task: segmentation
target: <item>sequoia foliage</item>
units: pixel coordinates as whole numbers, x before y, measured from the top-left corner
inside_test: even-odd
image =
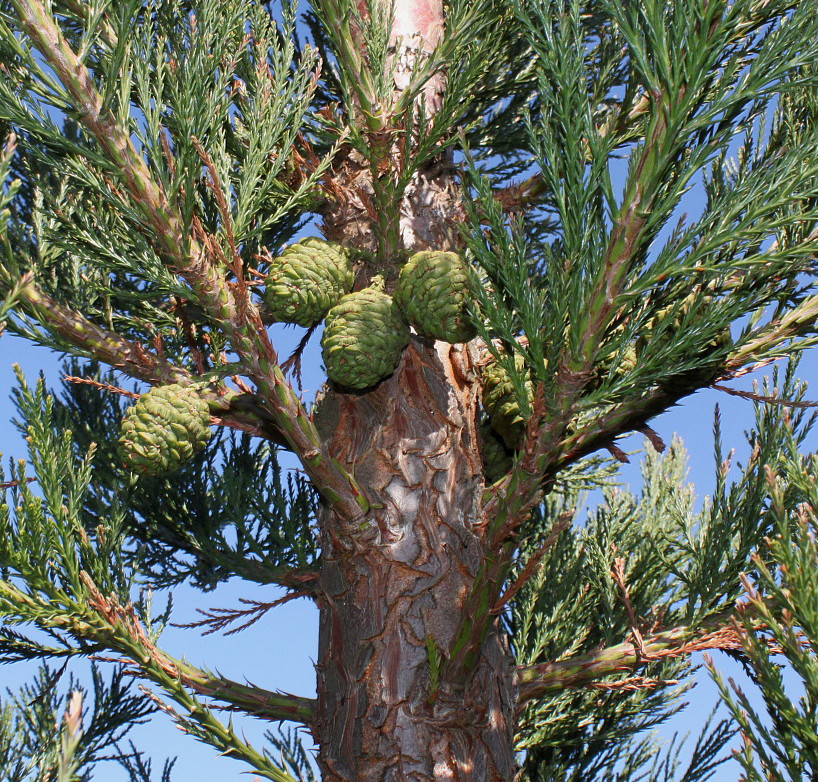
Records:
[[[0,0],[0,313],[4,330],[64,355],[66,382],[59,390],[20,376],[14,398],[29,454],[0,477],[0,662],[42,661],[38,677],[0,710],[0,779],[91,780],[98,763],[115,760],[134,781],[173,777],[127,738],[132,724],[162,718],[265,778],[276,780],[677,780],[710,780],[735,748],[734,772],[749,780],[798,780],[818,774],[815,653],[818,636],[815,460],[805,447],[812,423],[807,388],[796,379],[798,357],[818,342],[815,260],[818,243],[818,14],[814,3],[789,0],[451,0],[315,0],[301,8],[290,2],[151,0]],[[262,669],[260,684],[236,681],[168,654],[160,639],[173,603],[156,612],[153,593],[186,583],[207,592],[231,578],[247,584],[248,596],[237,609],[214,609],[191,631],[240,631],[291,598],[314,600],[321,619],[315,697],[282,693],[279,672]],[[686,479],[686,450],[649,423],[683,398],[712,385],[750,399],[756,415],[741,465],[724,453],[717,421],[715,491],[701,506]],[[724,650],[744,664],[763,701],[727,684],[708,658],[726,709],[692,741],[662,746],[652,731],[681,707],[699,651]],[[625,490],[616,476],[627,456],[617,440],[635,431],[647,437],[641,487]],[[256,747],[224,712],[309,729],[317,751],[296,730],[273,728]],[[754,392],[737,391],[729,381],[774,365]],[[321,362],[326,381],[317,392],[302,387],[303,369]],[[64,672],[85,657],[97,661],[84,688]],[[784,660],[804,685],[800,698],[787,691],[779,668]],[[269,603],[249,597],[258,584],[279,590]],[[292,356],[280,352],[289,329],[300,329]]]

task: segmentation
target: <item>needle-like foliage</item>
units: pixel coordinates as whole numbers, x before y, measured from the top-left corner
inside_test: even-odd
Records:
[[[105,750],[135,782],[152,779],[148,758],[121,740],[156,705],[185,732],[273,780],[600,780],[688,782],[711,779],[736,745],[746,779],[797,779],[815,773],[815,507],[807,390],[794,379],[797,358],[818,342],[818,82],[815,3],[790,0],[451,0],[313,0],[309,3],[167,0],[0,0],[0,321],[3,330],[62,354],[66,383],[52,394],[21,377],[12,397],[29,454],[0,475],[0,663],[47,658],[71,667],[83,656],[122,665],[108,684],[97,671],[86,694],[60,701],[41,674],[36,707],[13,698],[0,717],[0,774],[11,780],[86,780]],[[235,681],[166,653],[159,640],[174,608],[156,593],[182,584],[213,591],[232,578],[247,590],[237,608],[213,607],[187,631],[239,633],[291,598],[312,598],[321,617],[315,700]],[[648,424],[680,400],[710,385],[753,400],[757,414],[740,464],[715,413],[715,487],[700,504],[686,477],[685,445]],[[290,356],[280,353],[285,327],[268,305],[274,267],[293,289],[321,287],[321,244],[349,266],[335,301],[331,360],[345,383],[322,380],[313,325]],[[395,286],[414,291],[409,257],[449,258],[468,304],[470,342],[451,344],[410,333]],[[695,740],[662,746],[654,731],[685,706],[700,651],[727,650],[748,666],[768,711],[721,683],[731,721],[715,711]],[[317,770],[301,733],[284,726],[255,749],[221,712],[308,727],[317,743]],[[639,487],[621,486],[617,465],[629,457],[616,440],[635,431],[647,436]],[[729,382],[782,359],[790,363],[746,393]],[[782,683],[783,658],[804,683],[800,702]],[[319,234],[294,257],[282,250],[306,234]],[[392,319],[372,317],[373,295]],[[142,681],[143,696],[126,689],[128,676]],[[361,372],[389,364],[385,378]]]

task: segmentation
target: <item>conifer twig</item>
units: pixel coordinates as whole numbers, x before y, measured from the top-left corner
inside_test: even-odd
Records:
[[[280,782],[296,782],[293,778],[273,763],[267,754],[259,753],[233,730],[232,723],[226,726],[216,719],[209,709],[198,704],[195,715],[185,716],[164,701],[155,693],[140,684],[139,690],[161,711],[171,718],[183,732],[205,741],[221,749],[223,755],[243,760],[265,777]]]
[[[638,627],[637,619],[634,611],[626,581],[625,574],[625,559],[622,557],[616,557],[611,572],[612,578],[619,589],[622,602],[627,612],[632,637],[635,646],[639,654],[642,659],[648,659],[642,635]]]
[[[269,611],[292,600],[310,595],[305,591],[300,592],[294,591],[274,601],[260,601],[242,598],[238,601],[247,608],[224,608],[218,607],[207,609],[197,609],[197,612],[205,617],[201,620],[188,623],[173,625],[182,628],[207,628],[203,634],[208,635],[223,630],[225,635],[231,635],[236,634],[248,628],[257,622]],[[241,624],[228,630],[224,629],[229,625],[240,620]]]
[[[648,440],[650,442],[656,453],[662,454],[666,449],[666,445],[658,433],[648,425],[642,425],[635,428],[636,431],[644,435]]]
[[[306,347],[318,326],[313,326],[308,328],[291,355],[281,364],[281,371],[286,374],[291,368],[294,377],[300,390],[302,386],[302,375],[301,371],[303,354]]]
[[[16,479],[11,481],[0,482],[0,490],[5,490],[16,487],[20,486],[22,482]],[[38,479],[35,477],[27,477],[24,482],[26,484],[35,483]]]
[[[137,206],[141,208],[160,243],[163,255],[175,260],[181,272],[184,266],[182,253],[185,244],[178,215],[168,202],[165,194],[155,182],[143,159],[136,150],[129,135],[117,122],[114,116],[103,107],[103,100],[96,88],[89,70],[70,47],[52,14],[40,0],[13,0],[22,27],[70,95],[82,123],[104,151],[109,160],[118,167],[128,192]],[[197,287],[201,287],[205,280],[199,279]],[[200,271],[190,268],[189,272]]]
[[[85,623],[87,639],[103,641],[110,648],[135,664],[134,675],[152,680],[177,700],[185,701],[176,683],[183,685],[202,695],[226,702],[228,708],[273,721],[288,719],[310,724],[312,717],[313,703],[311,699],[280,693],[275,693],[247,684],[241,684],[201,670],[184,661],[174,659],[158,648],[148,636],[132,605],[122,605],[113,594],[103,595],[86,572],[79,574],[88,595],[88,606],[96,621]]]
[[[139,379],[149,383],[160,383],[184,382],[190,377],[187,371],[166,361],[137,343],[130,342],[116,333],[103,328],[92,322],[82,314],[61,304],[40,289],[33,280],[33,275],[29,272],[21,278],[18,288],[20,300],[48,328],[70,343],[86,351],[98,359]]]
[[[710,386],[716,390],[751,401],[800,409],[809,409],[818,408],[818,402],[801,401],[789,400],[778,397],[758,394],[753,392],[745,391],[718,384]]]
[[[131,399],[138,399],[141,395],[137,393],[126,390],[112,384],[99,381],[93,378],[64,375],[62,380],[75,384],[81,384],[88,385],[115,394],[125,396]]]
[[[611,691],[630,692],[646,689],[654,689],[661,686],[674,686],[680,683],[678,679],[658,679],[649,677],[633,676],[611,682],[594,682],[588,685],[590,688],[595,689]]]

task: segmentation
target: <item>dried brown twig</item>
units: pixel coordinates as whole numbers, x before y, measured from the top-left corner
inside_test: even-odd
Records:
[[[753,392],[740,390],[717,384],[710,386],[716,390],[735,396],[752,401],[768,404],[791,407],[799,409],[809,409],[818,408],[818,402],[800,401],[788,400],[773,396],[758,394]]]
[[[0,482],[0,490],[4,490],[12,488],[19,486],[23,483],[27,484],[32,483],[37,481],[37,477],[30,477],[26,478],[24,482],[17,480],[13,480],[5,482]]]
[[[197,609],[197,612],[206,618],[195,622],[173,625],[180,628],[196,628],[205,627],[204,636],[223,630],[229,625],[238,621],[243,621],[240,625],[224,631],[225,636],[236,634],[248,628],[257,622],[270,610],[294,599],[311,595],[306,591],[292,592],[274,601],[267,602],[241,598],[239,602],[249,608],[225,608]]]
[[[625,578],[625,559],[622,557],[616,557],[611,572],[612,577],[620,592],[620,598],[628,614],[628,618],[632,637],[634,641],[634,645],[643,659],[648,659],[642,635],[637,625],[637,618],[631,602],[629,592]]]
[[[139,393],[128,391],[112,384],[99,381],[89,377],[80,377],[68,375],[64,375],[62,380],[76,384],[83,384],[90,385],[96,388],[127,397],[131,399],[137,399],[141,396]]]
[[[553,525],[548,535],[543,543],[531,556],[512,584],[507,588],[491,610],[492,615],[500,613],[503,609],[532,577],[536,572],[540,563],[545,555],[555,542],[561,533],[568,527],[575,513],[575,508],[562,513]]]
[[[643,689],[654,689],[661,686],[673,686],[678,684],[680,680],[674,679],[659,679],[648,677],[635,676],[610,682],[594,682],[588,685],[590,688],[611,691],[624,691],[631,692]]]
[[[281,371],[286,375],[292,368],[292,373],[299,389],[303,391],[302,384],[302,375],[301,370],[303,354],[308,343],[315,331],[318,325],[309,328],[301,339],[293,352],[281,365]]]

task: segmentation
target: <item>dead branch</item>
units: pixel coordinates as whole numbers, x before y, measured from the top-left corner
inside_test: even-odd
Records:
[[[633,608],[625,578],[625,559],[622,557],[616,557],[611,572],[612,577],[620,592],[620,598],[627,612],[632,638],[641,658],[646,659],[646,652],[642,635],[638,627],[637,619]]]
[[[732,388],[717,384],[710,386],[716,390],[745,399],[756,402],[803,409],[807,409],[818,408],[818,402],[786,400],[779,397],[764,395]]]
[[[206,618],[195,622],[180,624],[174,624],[175,627],[184,628],[207,628],[202,634],[207,635],[223,630],[225,635],[232,635],[240,632],[248,628],[257,622],[269,611],[294,599],[309,596],[310,591],[299,591],[290,593],[274,601],[266,602],[242,598],[238,601],[248,608],[225,608],[197,609],[197,612]],[[224,630],[231,624],[238,621],[242,622],[239,626]]]

